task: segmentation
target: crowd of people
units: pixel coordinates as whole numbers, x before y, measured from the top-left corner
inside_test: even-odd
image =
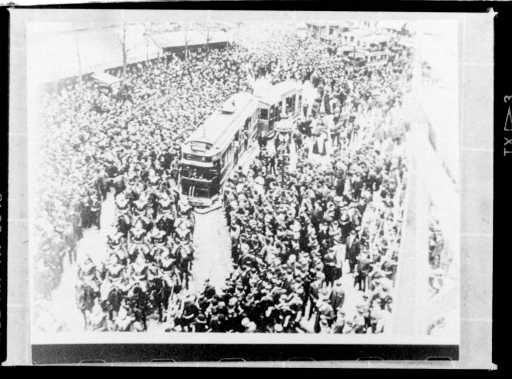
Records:
[[[329,89],[320,71],[301,78],[296,65],[283,75],[283,64],[254,66],[253,70],[277,82],[298,73],[298,79],[310,81],[318,96],[315,102],[306,105],[299,127],[292,135],[275,138],[273,142],[260,142],[260,153],[247,172],[240,167],[224,188],[224,206],[232,240],[232,256],[235,268],[220,292],[208,284],[200,294],[190,295],[183,301],[177,300],[168,330],[183,331],[301,333],[382,333],[389,328],[403,217],[407,167],[404,152],[404,129],[395,118],[402,92],[389,90],[394,84],[389,82],[407,75],[407,66],[399,67],[394,59],[383,64],[374,77],[355,71],[351,82],[356,83],[351,94],[345,97],[331,96],[336,87]],[[355,292],[344,287],[343,274],[348,276],[350,285],[360,292],[355,314],[344,307],[346,294]],[[330,52],[322,55],[331,71],[343,71],[344,60],[329,60]],[[367,101],[360,95],[364,91],[372,91]],[[331,145],[331,155],[327,156],[326,145]]]
[[[269,159],[268,147],[264,147],[248,173],[237,172],[225,189],[225,209],[232,236],[232,256],[238,268],[227,283],[233,297],[229,300],[243,310],[245,317],[258,332],[295,332],[308,331],[334,333],[379,333],[386,329],[392,307],[392,290],[395,278],[404,207],[406,165],[403,150],[403,130],[396,125],[374,134],[377,125],[383,122],[388,110],[379,107],[371,125],[361,126],[360,112],[352,123],[341,114],[344,103],[335,115],[340,131],[331,141],[332,153],[327,166],[315,162],[314,155],[326,156],[325,138],[321,139],[323,146],[314,148],[319,144],[317,133],[306,133],[302,136],[288,139],[287,146],[277,146],[274,159]],[[346,289],[341,280],[342,275],[350,275],[352,286],[362,293],[361,300],[356,306],[357,312],[349,317],[344,306]],[[323,119],[330,115],[315,114],[315,106],[303,123],[314,124],[327,135],[330,131]],[[295,164],[286,164],[290,159],[280,158],[280,152],[285,155],[294,150],[297,157]],[[357,133],[369,136],[357,146],[352,135]],[[308,328],[308,323],[313,317],[312,330]],[[371,104],[365,111],[373,112]]]
[[[36,298],[50,299],[52,291],[59,285],[66,260],[75,263],[77,245],[87,227],[100,227],[102,204],[111,188],[112,193],[122,190],[126,193],[135,191],[152,197],[152,204],[158,196],[153,192],[166,192],[166,196],[174,196],[178,171],[179,146],[189,134],[230,95],[246,88],[239,62],[239,48],[231,47],[223,50],[202,50],[191,52],[187,59],[174,55],[128,67],[125,73],[123,91],[131,96],[121,96],[106,90],[95,81],[86,79],[53,92],[46,93],[42,103],[44,132],[42,136],[41,155],[37,185],[36,229],[38,252],[35,256]],[[131,193],[128,207],[133,208],[135,197]],[[152,215],[155,222],[159,215],[156,211]]]
[[[174,55],[129,67],[123,75],[122,96],[117,96],[86,79],[59,91],[46,94],[43,106],[44,128],[37,219],[39,253],[35,256],[39,297],[48,298],[59,283],[65,261],[75,264],[77,245],[87,228],[100,228],[102,206],[107,196],[115,196],[116,224],[109,238],[106,260],[99,262],[89,256],[78,264],[77,302],[85,317],[86,327],[95,330],[147,330],[147,316],[156,317],[170,331],[269,332],[324,332],[347,333],[383,332],[392,306],[392,292],[401,233],[406,164],[402,149],[404,132],[393,123],[410,73],[407,49],[398,49],[377,66],[357,65],[327,42],[311,37],[290,36],[274,40],[260,51],[233,45],[223,49],[193,51],[186,58]],[[251,89],[251,82],[263,75],[275,83],[292,77],[308,84],[316,98],[301,111],[301,124],[291,137],[273,147],[271,142],[261,144],[261,151],[248,172],[238,169],[224,189],[224,204],[232,241],[232,256],[235,266],[222,290],[207,282],[201,293],[191,293],[187,288],[194,253],[191,246],[194,224],[193,210],[177,190],[179,146],[194,129],[232,94]],[[346,290],[341,282],[342,275],[353,275],[353,284],[362,294],[355,316],[347,313],[343,307]]]

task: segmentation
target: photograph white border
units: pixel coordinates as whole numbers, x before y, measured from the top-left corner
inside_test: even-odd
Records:
[[[474,286],[468,285],[466,271],[475,271],[467,261],[472,258],[467,251],[469,241],[476,238],[483,244],[487,257],[492,256],[492,115],[492,80],[486,82],[489,95],[485,104],[480,101],[475,108],[474,99],[460,98],[461,108],[460,124],[462,129],[461,146],[462,211],[461,250],[461,328],[485,330],[489,332],[461,333],[461,360],[466,361],[463,353],[469,337],[473,345],[476,339],[481,351],[490,352],[491,303],[492,297],[483,299],[480,297],[469,299],[468,290],[474,291]],[[25,67],[23,46],[24,38],[23,27],[25,23],[35,19],[56,21],[73,16],[69,10],[39,10],[34,11],[28,10],[16,10],[12,12],[11,73],[11,119],[9,135],[10,139],[10,192],[20,196],[10,198],[9,217],[9,292],[8,297],[9,319],[8,332],[9,360],[13,359],[12,354],[21,361],[27,361],[30,342],[30,329],[27,315],[30,310],[26,294],[28,287],[26,279],[29,275],[20,277],[19,272],[27,269],[27,257],[20,253],[26,237],[26,214],[23,191],[13,185],[23,186],[22,182],[27,180],[23,174],[23,157],[26,152],[25,106],[26,78],[21,71]],[[492,18],[489,14],[395,13],[378,13],[347,12],[344,17],[351,18],[377,19],[383,17],[405,19],[459,19],[462,28],[461,73],[462,94],[477,81],[492,78]],[[491,192],[486,188],[476,195],[468,186],[468,171],[463,168],[479,160],[478,168],[482,166],[482,156],[487,164],[483,166],[491,184]],[[196,336],[204,342],[189,342],[197,337],[186,333],[160,335],[163,343],[235,343],[234,341],[212,342],[213,333]],[[148,343],[148,334],[123,335],[124,342],[112,335],[102,333],[95,337],[111,343]],[[357,343],[358,336],[350,342],[347,335],[342,335],[335,343],[393,344],[383,336],[361,336],[366,341]],[[492,259],[487,259],[488,264],[479,270],[483,280],[478,283],[492,296]],[[480,205],[483,201],[491,216],[483,217],[477,213],[483,208],[474,209],[465,207],[467,197],[477,196]],[[86,343],[77,336],[69,334],[66,338],[63,334],[54,338],[54,343]],[[482,138],[471,138],[472,144],[476,140],[483,141],[484,147],[469,146],[464,134],[469,130]],[[294,343],[287,340],[291,334],[276,335],[280,342],[269,342],[275,335],[262,334],[266,343]],[[296,342],[314,344],[315,336],[324,341],[336,336],[316,335],[305,335],[298,338],[307,338],[308,342]],[[133,11],[124,14],[137,20],[141,12]],[[471,73],[475,66],[486,72],[484,76]],[[481,114],[478,125],[471,122],[476,112]],[[118,10],[102,10],[99,12],[120,15]],[[253,336],[242,334],[239,339],[255,338],[259,340],[259,335]],[[467,221],[472,219],[483,224],[468,226]],[[221,334],[222,338],[238,339],[236,335]],[[314,12],[317,17],[320,13],[328,17],[333,12]],[[79,10],[88,13],[90,17],[95,10]],[[483,42],[475,45],[475,35]],[[471,317],[476,313],[484,313],[483,317]],[[151,335],[151,343],[156,343],[155,336]],[[468,353],[474,354],[478,352],[467,349]],[[13,349],[14,344],[24,345]],[[309,12],[300,13],[306,17]],[[77,17],[85,17],[82,12]],[[13,144],[13,139],[21,141]],[[32,343],[39,342],[35,338]],[[483,125],[482,118],[487,122]]]

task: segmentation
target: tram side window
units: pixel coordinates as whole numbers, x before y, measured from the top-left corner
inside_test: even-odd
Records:
[[[213,184],[218,183],[218,182],[221,172],[220,165],[216,165],[215,167],[210,169],[209,172],[209,180],[211,180]]]
[[[286,107],[285,111],[287,115],[288,114],[292,113],[294,109],[294,105],[295,101],[294,100],[294,96],[291,96],[286,98]]]
[[[184,166],[182,172],[183,177],[192,178],[198,179],[200,175],[199,174],[197,167],[189,166]]]
[[[181,175],[184,177],[190,177],[189,168],[189,166],[185,165],[184,164],[181,168]]]
[[[275,116],[276,121],[280,121],[283,108],[283,101],[280,101],[275,109]]]
[[[279,120],[280,110],[280,109],[279,105],[274,105],[276,106],[272,106],[270,110],[270,119],[274,121]]]
[[[232,157],[231,158],[232,148],[232,144],[230,144],[226,149],[226,150],[223,156],[223,167],[229,165],[231,161]]]
[[[181,175],[184,177],[194,179],[206,180],[210,180],[213,175],[212,174],[209,169],[205,169],[205,168],[187,165],[183,165],[181,171]]]
[[[182,188],[182,193],[185,195],[189,195],[190,190],[191,186],[191,183],[183,182],[183,180],[181,184]]]

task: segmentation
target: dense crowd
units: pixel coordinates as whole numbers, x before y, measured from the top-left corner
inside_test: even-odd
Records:
[[[391,157],[385,156],[375,167],[378,175],[372,175],[364,165],[371,160],[371,151],[359,151],[360,161],[354,161],[349,170],[321,167],[303,159],[298,160],[293,171],[285,168],[284,178],[269,173],[271,168],[260,159],[255,162],[249,175],[238,173],[226,190],[225,204],[233,240],[233,258],[239,267],[230,279],[228,288],[246,311],[249,320],[254,321],[259,331],[274,331],[281,329],[292,332],[304,327],[300,322],[315,316],[314,331],[334,330],[341,333],[353,332],[362,333],[371,328],[372,332],[383,331],[383,313],[391,311],[392,301],[391,291],[396,269],[401,220],[402,214],[395,214],[395,203],[403,189],[401,185],[405,169],[403,163],[390,164]],[[346,274],[353,274],[353,285],[366,296],[365,301],[358,305],[358,313],[352,320],[345,320],[344,304],[345,290],[340,279]],[[348,272],[343,273],[343,267],[348,268]],[[363,176],[357,176],[360,169]]]
[[[86,316],[87,327],[96,330],[145,330],[148,314],[166,322],[168,330],[221,331],[303,331],[347,333],[382,332],[391,306],[401,228],[406,167],[401,150],[403,131],[396,127],[393,116],[409,78],[408,57],[405,48],[389,54],[389,59],[374,67],[354,64],[331,44],[312,37],[287,36],[258,51],[232,46],[221,50],[193,51],[188,58],[173,56],[129,67],[117,96],[87,79],[44,97],[44,136],[37,219],[39,254],[35,255],[39,295],[48,298],[59,283],[65,259],[75,263],[77,244],[88,227],[100,227],[102,205],[107,196],[115,196],[117,222],[109,238],[108,259],[100,263],[89,257],[79,264],[77,302]],[[250,83],[263,75],[274,83],[291,77],[303,81],[315,95],[301,112],[301,127],[283,142],[261,144],[261,151],[248,173],[239,169],[225,188],[226,215],[232,236],[232,256],[235,266],[222,291],[207,283],[202,293],[194,294],[187,290],[193,255],[191,244],[194,222],[193,211],[177,190],[179,146],[186,136],[233,93],[250,89]],[[345,290],[341,284],[345,259],[363,299],[354,318],[345,320],[344,307]],[[314,319],[312,331],[305,321]]]
[[[399,80],[398,72],[407,75],[406,67],[396,70],[396,61],[385,63],[374,77],[358,73],[347,74],[342,60],[329,60],[329,51],[323,55],[331,72],[338,68],[347,75],[353,75],[354,91],[348,97],[329,96],[330,93],[336,94],[335,81],[329,90],[322,73],[310,71],[307,77],[299,76],[301,60],[283,75],[283,64],[255,66],[254,71],[270,76],[276,81],[296,75],[314,88],[317,95],[314,102],[306,105],[299,127],[291,136],[275,137],[274,142],[260,143],[260,153],[247,172],[239,168],[224,188],[224,205],[232,239],[232,257],[236,267],[220,293],[207,283],[202,293],[177,300],[173,314],[179,317],[170,317],[169,331],[380,333],[389,328],[403,217],[407,168],[403,151],[404,130],[394,117],[395,105],[400,103],[400,91],[390,92],[393,85],[387,81]],[[348,275],[349,283],[362,293],[353,315],[344,306],[347,291],[340,277]],[[371,91],[372,95],[367,101],[360,96],[363,91]],[[331,156],[327,157],[326,144],[331,146]],[[393,76],[388,66],[393,65],[396,71]],[[312,51],[306,46],[304,53]]]
[[[48,299],[52,290],[58,286],[63,271],[64,259],[75,262],[77,244],[86,228],[93,226],[100,228],[102,202],[110,189],[115,190],[116,204],[122,203],[122,197],[127,194],[129,210],[135,210],[135,202],[142,192],[144,200],[154,205],[151,217],[154,222],[160,216],[157,201],[164,201],[160,195],[176,197],[177,164],[181,142],[230,95],[246,88],[240,66],[237,47],[220,50],[201,50],[192,52],[188,58],[172,56],[128,68],[122,89],[117,96],[92,81],[86,80],[45,95],[43,107],[44,129],[40,170],[37,192],[39,196],[36,225],[40,253],[35,256],[36,279],[39,284],[37,296]],[[137,222],[131,211],[127,220],[118,221],[135,227]],[[125,229],[124,239],[120,244],[126,245],[127,233]]]
[[[307,114],[302,124],[309,124],[311,130],[289,138],[283,145],[265,146],[247,174],[241,171],[237,172],[225,189],[225,209],[232,236],[232,255],[237,268],[227,282],[227,287],[221,296],[208,299],[214,304],[205,317],[214,323],[212,330],[244,330],[244,326],[215,309],[218,302],[232,304],[228,308],[256,332],[276,332],[379,333],[385,330],[392,307],[392,289],[395,278],[403,215],[406,168],[403,151],[403,131],[398,125],[390,125],[375,133],[377,125],[384,122],[389,110],[361,103],[367,113],[373,113],[373,119],[365,126],[356,105],[351,112],[356,118],[345,117],[341,109],[347,106],[347,101],[334,112],[337,128],[328,128],[329,109],[324,115],[319,101]],[[341,275],[349,275],[353,280],[350,285],[362,292],[361,301],[356,306],[357,312],[349,318],[344,307],[346,289],[341,282]],[[315,162],[314,155],[326,156],[326,141],[330,133],[333,151],[327,167]],[[354,133],[365,134],[370,138],[355,144]],[[290,164],[290,150],[298,157]],[[315,88],[321,86],[322,78],[320,74]]]

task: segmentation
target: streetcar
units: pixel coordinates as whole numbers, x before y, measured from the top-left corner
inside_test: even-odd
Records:
[[[291,118],[295,123],[302,106],[302,86],[300,82],[293,80],[287,80],[276,84],[268,88],[261,88],[255,91],[254,95],[259,99],[261,104],[260,115],[260,120],[262,129],[271,135],[274,131],[274,124],[284,118]]]
[[[191,205],[201,208],[211,207],[218,199],[221,185],[251,144],[251,139],[255,139],[258,131],[258,116],[260,104],[257,98],[251,94],[243,92],[232,96],[225,102],[220,110],[209,116],[201,126],[193,132],[182,147],[180,166],[180,181],[182,194],[187,196]]]
[[[285,81],[270,87],[267,91],[251,94],[244,91],[233,95],[222,105],[221,109],[209,116],[205,121],[182,145],[180,161],[179,180],[182,195],[186,196],[190,204],[196,207],[196,211],[206,212],[212,209],[218,204],[222,185],[234,168],[238,166],[255,141],[262,136],[269,139],[275,134],[274,125],[283,119],[294,122],[298,116],[302,100],[300,83],[293,81]]]

